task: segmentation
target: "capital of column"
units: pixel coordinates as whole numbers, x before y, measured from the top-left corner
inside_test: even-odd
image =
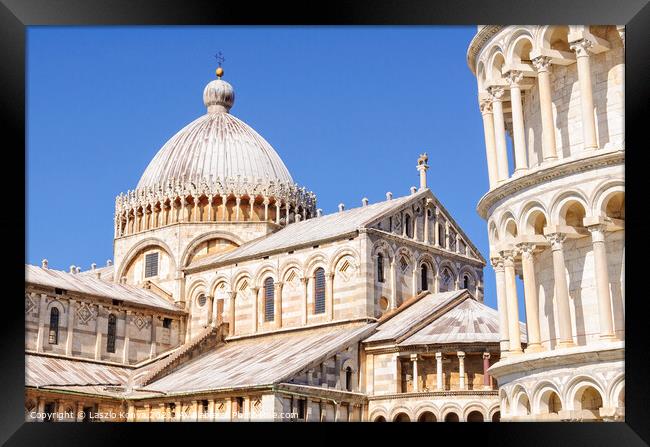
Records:
[[[515,260],[515,256],[516,254],[514,250],[505,250],[500,253],[503,260],[504,268],[507,267],[514,267]]]
[[[480,110],[482,115],[491,114],[492,112],[492,102],[493,102],[491,98],[487,99],[484,99],[480,100],[479,105]]]
[[[253,293],[257,293],[259,291],[260,287],[256,286],[251,286],[250,289]],[[210,298],[209,296],[208,298]]]
[[[555,251],[562,250],[564,241],[566,240],[566,235],[561,233],[553,233],[546,235],[547,240],[551,243],[551,247],[552,251]]]
[[[326,278],[331,280],[332,279],[333,279],[335,275],[333,272],[330,272],[326,273]],[[395,261],[391,262],[391,265],[395,263],[393,262]]]
[[[588,39],[583,39],[570,43],[570,49],[576,53],[576,58],[585,57],[589,57],[589,53],[588,50],[593,46],[593,42]]]
[[[531,259],[533,255],[536,245],[532,243],[518,243],[516,246],[517,252],[521,254],[522,258],[527,259]]]
[[[411,354],[410,356],[410,360],[413,361],[417,361],[418,359],[418,354]]]
[[[532,64],[538,73],[543,72],[548,72],[551,64],[552,62],[550,57],[546,56],[538,56],[532,60]]]
[[[519,84],[523,78],[523,72],[516,70],[511,70],[505,75],[505,79],[510,87],[511,88],[515,87],[513,88],[519,87]]]
[[[497,272],[502,272],[504,269],[504,259],[501,257],[494,257],[490,259],[490,261],[492,266],[496,273]]]
[[[465,352],[461,351],[457,351],[457,357],[460,359],[464,359],[465,357]]]
[[[440,352],[436,352],[435,355],[436,360],[442,360],[442,353]]]
[[[496,86],[490,86],[488,90],[491,96],[493,102],[500,102],[502,99],[505,92],[505,88]]]
[[[490,359],[490,353],[488,352],[483,353],[483,356],[482,356],[484,360],[486,359]]]
[[[603,223],[598,223],[598,224],[587,226],[587,228],[590,232],[592,237],[592,241],[595,242],[604,242],[605,240],[605,235],[606,227]]]

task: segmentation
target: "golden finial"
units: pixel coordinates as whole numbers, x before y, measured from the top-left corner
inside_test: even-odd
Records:
[[[225,60],[221,51],[219,51],[215,56],[216,59],[218,63],[218,67],[216,70],[216,75],[220,80],[224,73],[224,71],[221,65]]]

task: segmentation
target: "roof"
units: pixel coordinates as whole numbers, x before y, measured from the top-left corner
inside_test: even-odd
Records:
[[[97,296],[120,300],[135,305],[155,308],[173,312],[185,312],[173,303],[150,291],[126,284],[120,284],[96,278],[94,275],[84,274],[74,274],[52,269],[44,269],[40,267],[25,264],[25,282]]]
[[[373,330],[376,324],[356,323],[334,327],[328,326],[315,329],[237,339],[221,345],[215,350],[202,355],[190,361],[178,369],[145,387],[141,390],[171,393],[183,393],[267,385],[284,382],[316,361],[321,361],[333,355],[351,343],[359,340]]]
[[[80,360],[73,360],[35,354],[25,354],[25,385],[33,387],[58,386],[95,386],[99,385],[110,386],[121,386],[127,382],[131,369]]]
[[[424,344],[470,343],[499,343],[500,339],[499,328],[499,317],[497,311],[471,298],[467,298],[462,302],[398,344],[404,346]],[[522,336],[521,341],[526,343],[525,325],[520,323]]]
[[[418,296],[404,303],[393,316],[384,322],[380,320],[375,333],[363,342],[376,342],[396,340],[399,346],[406,346],[424,344],[475,343],[500,343],[498,312],[490,307],[477,301],[466,289],[456,291]],[[527,341],[525,324],[520,322],[521,336],[522,343]]]
[[[456,291],[424,295],[417,301],[396,314],[386,322],[379,324],[376,333],[365,340],[365,342],[372,342],[390,340],[397,338],[412,330],[413,326],[421,322],[432,315],[439,310],[464,294],[469,294],[465,289]]]
[[[136,188],[157,187],[175,179],[196,181],[202,179],[208,181],[238,177],[253,182],[263,178],[266,185],[270,182],[289,184],[293,184],[293,180],[288,170],[277,153],[269,143],[248,125],[222,108],[218,111],[212,111],[198,118],[187,125],[166,142],[150,162]],[[205,88],[208,94],[223,96],[223,92],[214,91],[214,85],[224,87],[226,81],[213,81]],[[234,91],[229,94],[234,102]],[[208,97],[206,105],[210,102]]]
[[[218,262],[230,261],[236,259],[245,258],[302,245],[307,245],[319,241],[330,239],[353,232],[380,217],[386,212],[426,193],[426,190],[415,194],[347,210],[309,219],[291,224],[274,233],[244,244],[238,248],[224,254],[222,253],[200,259],[190,265],[190,268],[200,267]]]
[[[115,265],[112,265],[107,266],[79,272],[80,275],[91,276],[97,277],[105,281],[112,282],[114,278]]]

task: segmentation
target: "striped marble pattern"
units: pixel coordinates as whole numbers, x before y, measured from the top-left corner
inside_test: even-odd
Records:
[[[190,180],[195,181],[202,179],[209,181],[218,179],[235,178],[240,175],[250,181],[263,180],[293,184],[293,179],[280,157],[268,142],[244,122],[228,113],[208,113],[193,121],[178,132],[162,147],[149,164],[138,183],[137,188],[150,187],[163,184],[172,179]]]
[[[172,303],[148,290],[125,284],[120,284],[106,281],[87,274],[74,274],[52,269],[44,269],[40,267],[25,264],[25,282],[97,296],[113,299],[121,300],[127,303],[179,313],[184,312]]]

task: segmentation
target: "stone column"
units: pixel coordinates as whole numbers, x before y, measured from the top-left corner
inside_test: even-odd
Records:
[[[101,360],[102,346],[102,334],[100,324],[102,317],[100,316],[103,310],[103,306],[99,305],[97,307],[96,330],[95,358],[95,360]]]
[[[460,248],[461,242],[461,238],[459,233],[457,231],[456,233],[456,253],[461,253]]]
[[[613,326],[612,309],[609,280],[607,258],[605,239],[605,230],[604,225],[600,224],[587,227],[591,233],[594,258],[595,274],[598,302],[600,335],[600,339],[610,340],[614,340],[615,336]]]
[[[76,300],[69,300],[68,311],[67,331],[66,342],[66,355],[71,357],[72,353],[74,332],[74,321]]]
[[[508,317],[509,327],[509,354],[522,354],[519,322],[518,298],[517,295],[514,256],[512,252],[507,251],[503,255],[504,261],[505,279]]]
[[[269,200],[268,198],[264,198],[263,202],[264,208],[264,221],[266,222],[269,220],[268,213]]]
[[[150,345],[151,343],[150,352],[150,359],[154,358],[157,354],[156,325],[156,321],[157,319],[155,315],[151,315],[151,324]]]
[[[437,352],[435,353],[436,363],[436,388],[438,391],[442,391],[444,387],[443,386],[443,371],[442,358],[442,354],[441,352]]]
[[[214,421],[215,420],[216,412],[215,403],[216,405],[215,399],[210,399],[208,402],[208,418],[206,418],[210,421]]]
[[[413,240],[418,241],[420,240],[418,234],[419,230],[419,226],[418,221],[419,223],[418,215],[415,213],[414,212],[413,219],[413,231],[412,236],[413,234]]]
[[[40,295],[39,312],[39,322],[37,340],[37,352],[42,352],[45,338],[45,328],[47,308],[47,297],[44,293]]]
[[[461,351],[458,351],[457,354],[459,361],[459,388],[462,390],[466,390],[465,371],[464,365],[465,353]]]
[[[500,258],[492,258],[491,261],[495,273],[496,285],[497,303],[499,318],[500,348],[501,354],[503,357],[509,349],[508,319],[507,302],[505,280],[504,259],[499,257]]]
[[[450,225],[449,221],[446,221],[445,226],[445,248],[448,250],[450,250]]]
[[[129,346],[130,342],[129,327],[129,320],[131,319],[132,311],[126,309],[125,313],[124,324],[124,343],[122,363],[129,364]]]
[[[281,207],[280,202],[276,200],[275,204],[276,206],[276,224],[280,225],[280,213]]]
[[[488,171],[489,185],[490,189],[494,188],[497,184],[498,179],[497,162],[497,155],[494,128],[494,122],[492,108],[492,103],[491,99],[481,100],[479,105],[483,121],[486,155]]]
[[[222,221],[226,221],[228,220],[227,215],[227,201],[228,197],[229,196],[220,194],[219,196],[221,200],[221,206],[222,210],[221,215],[221,219]],[[217,209],[217,214],[218,214],[218,207]],[[218,215],[216,217],[216,219],[218,219]]]
[[[283,283],[279,281],[274,284],[275,288],[274,317],[275,323],[277,328],[282,328],[282,295]]]
[[[286,218],[285,217],[286,224],[287,226],[290,222],[290,205],[287,201],[285,204],[285,208]]]
[[[572,43],[570,47],[576,54],[578,77],[580,92],[580,98],[582,114],[582,119],[584,142],[583,146],[585,150],[592,149],[598,148],[596,133],[592,87],[588,49],[594,44],[586,38]]]
[[[214,320],[213,308],[214,302],[214,296],[210,295],[206,295],[207,306],[208,304],[207,313],[208,311],[207,318],[207,326],[214,326],[213,320]]]
[[[518,248],[521,254],[523,275],[527,333],[527,345],[526,352],[537,352],[541,350],[540,337],[539,310],[537,288],[534,265],[534,258],[533,251],[535,247],[533,244],[519,244]]]
[[[558,307],[559,324],[560,340],[557,346],[560,348],[574,346],[572,334],[572,330],[568,288],[565,270],[565,264],[563,250],[563,243],[566,237],[564,234],[556,233],[547,235],[548,239],[551,243],[553,262],[555,288],[555,301]]]
[[[254,207],[255,197],[252,197],[252,199],[249,195],[249,208],[250,206],[249,213],[249,221],[253,221]]]
[[[252,301],[253,305],[252,314],[252,332],[255,333],[258,331],[259,323],[259,287],[251,287]]]
[[[236,291],[230,291],[229,302],[229,336],[235,336],[235,303]]]
[[[302,313],[302,324],[306,326],[308,319],[308,295],[309,277],[300,278],[304,288],[303,299],[302,308],[303,306]]]
[[[417,264],[414,263],[412,273],[412,294],[415,296],[418,292],[418,273]]]
[[[488,373],[488,370],[490,366],[489,361],[490,357],[490,353],[488,352],[484,352],[483,355],[483,381],[484,389],[491,389],[490,377]]]
[[[130,211],[128,208],[125,213],[126,217],[126,222],[124,230],[124,235],[126,235],[130,234],[129,227],[130,221],[129,217]]]
[[[237,195],[236,198],[236,202],[235,219],[236,221],[240,221],[240,210],[241,200],[241,196]]]
[[[556,143],[555,136],[555,129],[552,106],[552,98],[550,76],[549,68],[551,64],[551,60],[549,57],[541,56],[534,59],[532,62],[537,72],[539,96],[540,111],[542,126],[542,149],[544,162],[557,159]]]
[[[418,355],[416,354],[411,354],[410,358],[412,362],[413,368],[413,392],[419,392],[419,385],[418,380],[419,376],[418,371]]]
[[[523,73],[519,71],[510,71],[505,79],[509,82],[511,100],[513,127],[513,143],[515,155],[515,173],[524,171],[528,168],[526,151],[525,136],[520,82],[523,78]]]
[[[502,100],[504,93],[504,89],[501,87],[491,87],[490,92],[492,96],[492,102],[495,138],[496,142],[497,164],[497,175],[498,183],[508,179],[508,162],[507,149],[505,135],[505,126],[504,121]]]
[[[434,231],[434,243],[436,247],[440,247],[440,224],[439,219],[440,221],[440,214],[441,214],[438,209],[435,209],[434,214],[435,214]]]
[[[213,214],[213,203],[214,197],[211,193],[208,197],[208,204],[207,220],[209,221],[213,221],[215,220]]]
[[[127,412],[127,422],[135,422],[136,418],[135,417],[135,407],[133,403],[131,402],[128,403]]]
[[[397,308],[397,281],[396,262],[396,258],[392,258],[390,264],[391,286],[391,309]]]
[[[334,293],[333,289],[334,273],[330,272],[326,274],[326,290],[327,294],[326,305],[326,310],[327,320],[332,321],[334,318]]]
[[[181,222],[184,222],[188,220],[186,215],[187,211],[187,207],[188,203],[185,197],[181,197],[181,205],[180,212]]]
[[[423,229],[423,239],[425,244],[429,244],[430,243],[429,226],[429,216],[428,214],[430,206],[429,199],[428,199],[426,200],[425,201],[425,205],[423,211],[424,220]]]

